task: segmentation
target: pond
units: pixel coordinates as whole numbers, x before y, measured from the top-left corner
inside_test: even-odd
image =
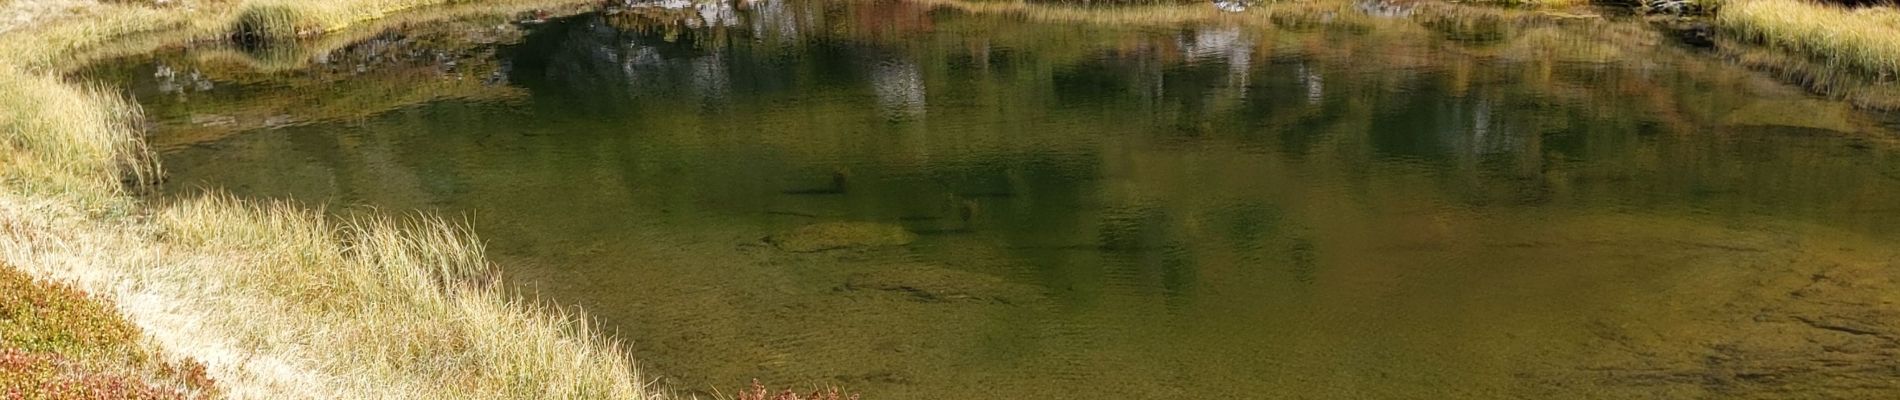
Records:
[[[1412,3],[1288,2],[1228,13],[1206,6],[1106,8],[995,2],[767,0],[734,4],[467,16],[345,33],[338,39],[256,51],[205,45],[107,63],[85,73],[121,85],[144,106],[169,177],[159,197],[226,191],[244,198],[289,199],[338,211],[443,214],[473,227],[509,281],[539,300],[581,308],[626,343],[645,372],[680,391],[729,392],[755,379],[776,385],[842,385],[873,399],[1316,398],[1682,398],[1893,397],[1900,389],[1900,118],[1796,87],[1643,20],[1592,9],[1549,11]]]

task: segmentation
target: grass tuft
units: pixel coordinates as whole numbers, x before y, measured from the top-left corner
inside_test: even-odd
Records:
[[[234,23],[231,29],[232,36],[243,42],[267,42],[293,39],[340,30],[357,23],[386,17],[393,13],[424,6],[452,3],[445,0],[363,0],[339,1],[261,0],[246,0],[238,6]]]
[[[243,43],[250,43],[291,38],[324,31],[326,22],[317,17],[311,8],[281,1],[258,1],[247,3],[238,13],[232,32],[234,38]]]

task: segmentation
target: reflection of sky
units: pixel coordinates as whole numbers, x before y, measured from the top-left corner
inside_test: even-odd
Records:
[[[782,1],[774,0],[763,0],[750,3],[749,17],[750,27],[755,37],[768,38],[780,43],[788,43],[797,40],[801,30],[797,14]]]
[[[1184,57],[1195,62],[1223,62],[1228,66],[1227,87],[1232,88],[1234,96],[1245,97],[1250,81],[1253,53],[1256,44],[1252,38],[1244,35],[1241,27],[1227,26],[1196,29],[1178,42]]]
[[[699,95],[707,99],[719,99],[724,98],[730,88],[730,75],[728,63],[724,62],[722,53],[712,53],[694,60],[689,67],[692,78],[692,86]]]
[[[906,60],[894,58],[876,63],[871,72],[869,80],[876,94],[878,104],[881,112],[891,119],[909,119],[921,117],[926,113],[926,93],[921,72],[915,64]]]
[[[1324,101],[1326,95],[1324,77],[1317,68],[1311,68],[1306,64],[1302,63],[1294,72],[1305,91],[1305,98],[1308,104],[1313,105],[1317,105]]]
[[[1441,126],[1436,131],[1439,143],[1460,157],[1471,157],[1510,153],[1521,150],[1522,139],[1502,132],[1495,132],[1492,112],[1494,100],[1483,97],[1477,97],[1467,101],[1453,100],[1460,101],[1445,108],[1446,115]]]
[[[627,6],[634,8],[641,8],[646,7],[670,10],[691,10],[696,18],[685,18],[682,23],[691,28],[716,27],[736,26],[740,24],[739,15],[733,3],[728,1],[661,0],[648,2],[634,2]]]
[[[1398,2],[1387,0],[1359,0],[1354,3],[1355,7],[1363,13],[1370,16],[1382,18],[1406,18],[1412,16],[1415,2]]]

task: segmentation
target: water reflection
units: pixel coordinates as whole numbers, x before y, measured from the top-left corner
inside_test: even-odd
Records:
[[[467,215],[515,281],[564,303],[578,303],[623,333],[645,366],[684,388],[729,387],[750,380],[839,383],[887,398],[1096,398],[1108,393],[1129,397],[1514,398],[1895,393],[1896,354],[1876,336],[1838,334],[1839,320],[1873,332],[1900,332],[1889,296],[1900,229],[1900,155],[1884,120],[1655,39],[1661,34],[1636,21],[1552,19],[1533,13],[1431,6],[1293,10],[1273,4],[1234,14],[1203,9],[1140,18],[1069,8],[984,9],[984,4],[761,2],[729,6],[630,6],[514,27],[517,41],[453,40],[469,26],[440,28],[434,51],[341,51],[325,65],[294,73],[225,72],[215,58],[174,55],[120,69],[128,77],[200,63],[218,95],[182,99],[146,77],[133,80],[134,93],[153,111],[176,196],[206,184],[248,195]],[[350,54],[454,54],[454,69],[393,61],[358,70]],[[283,116],[296,124],[201,124],[210,117]],[[384,46],[425,46],[392,35]],[[1276,21],[1313,14],[1291,28]],[[1878,369],[1841,368],[1846,359]]]

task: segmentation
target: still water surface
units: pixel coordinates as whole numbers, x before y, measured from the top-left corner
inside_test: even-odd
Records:
[[[216,189],[246,197],[463,216],[513,282],[553,303],[579,305],[626,340],[644,370],[685,391],[728,391],[755,378],[780,385],[841,384],[876,399],[1313,398],[1751,398],[1900,397],[1900,152],[1893,115],[1855,110],[1737,65],[1642,22],[1578,9],[1561,13],[1419,4],[1296,3],[1223,14],[1196,5],[1165,13],[995,3],[766,1],[732,7],[611,9],[527,23],[492,16],[358,34],[353,44],[261,54],[214,48],[181,50],[99,67],[95,73],[122,82],[147,108],[175,197]]]

